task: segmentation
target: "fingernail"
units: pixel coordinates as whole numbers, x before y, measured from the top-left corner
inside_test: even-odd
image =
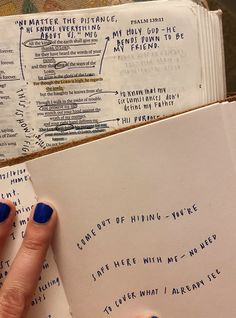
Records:
[[[153,315],[149,313],[146,313],[141,315],[136,317],[137,318],[161,318],[159,316]]]
[[[4,222],[9,216],[11,209],[11,207],[5,203],[0,202],[0,222]]]
[[[50,219],[53,213],[53,209],[48,205],[44,203],[38,203],[35,208],[33,219],[36,223],[42,224],[47,223]]]

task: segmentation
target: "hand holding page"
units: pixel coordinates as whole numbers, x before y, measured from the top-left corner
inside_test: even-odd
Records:
[[[10,245],[0,263],[0,283],[2,284],[23,237],[31,208],[38,198],[51,201],[58,208],[60,221],[52,252],[48,254],[29,314],[29,318],[66,318],[71,315],[76,318],[135,317],[145,312],[156,312],[158,317],[185,318],[219,318],[236,316],[234,294],[236,257],[234,252],[236,240],[234,228],[236,203],[235,196],[236,184],[235,171],[236,153],[234,134],[235,103],[211,106],[128,131],[22,164],[0,170],[1,197],[13,200],[18,211],[10,238]],[[0,104],[2,112],[0,134],[0,159],[23,155],[66,142],[74,138],[82,138],[103,132],[179,113],[205,104],[224,99],[226,95],[220,11],[210,12],[189,1],[169,0],[138,3],[107,8],[0,18]]]
[[[36,196],[31,184],[30,177],[25,164],[14,167],[1,169],[0,172],[0,185],[1,191],[0,193],[1,199],[8,199],[14,202],[16,209],[16,218],[7,244],[7,248],[0,262],[0,286],[2,286],[3,282],[9,271],[10,267],[23,239],[25,234],[26,224],[28,223],[31,209],[36,202]],[[60,277],[51,250],[49,250],[47,257],[43,265],[42,273],[39,282],[37,289],[31,303],[31,308],[29,313],[29,317],[38,318],[51,318],[58,317],[69,318],[70,316],[69,308]]]
[[[235,150],[233,137],[235,130],[231,120],[234,116],[236,103],[224,103],[207,107],[179,116],[119,134],[23,164],[0,170],[1,197],[13,200],[17,210],[17,217],[10,237],[11,243],[1,262],[1,283],[3,282],[13,258],[24,235],[24,231],[32,205],[36,203],[36,193],[42,198],[52,201],[59,207],[60,217],[59,229],[54,245],[54,255],[57,265],[53,261],[51,251],[44,265],[42,275],[32,305],[29,317],[69,317],[69,306],[74,317],[117,317],[124,316],[134,317],[143,312],[157,312],[161,317],[170,316],[174,318],[207,316],[209,318],[235,315],[234,302],[235,266],[236,260],[234,250],[236,239],[234,230],[235,212]],[[63,285],[67,295],[68,303],[64,293]]]

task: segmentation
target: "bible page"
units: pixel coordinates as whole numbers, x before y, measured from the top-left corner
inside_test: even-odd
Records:
[[[0,18],[0,65],[0,104],[1,108],[0,151],[0,159],[19,156],[67,142],[73,139],[79,139],[122,127],[156,119],[160,117],[178,113],[214,101],[215,97],[209,93],[207,74],[212,74],[213,62],[206,64],[202,62],[210,53],[203,46],[202,34],[206,32],[199,27],[200,16],[204,13],[209,19],[210,13],[204,9],[200,10],[198,6],[190,1],[176,1],[153,1],[92,9],[38,14]],[[205,40],[211,43],[215,40],[209,37]],[[220,25],[215,32],[220,33]],[[223,92],[219,98],[225,97]],[[205,75],[207,66],[209,72]]]

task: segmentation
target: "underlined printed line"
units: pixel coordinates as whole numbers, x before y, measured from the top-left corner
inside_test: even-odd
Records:
[[[0,82],[9,81],[19,81],[21,79],[9,79],[1,80],[0,78]]]
[[[101,55],[99,54],[95,54],[97,55],[87,55],[71,56],[63,56],[47,57],[37,57],[33,59],[48,59],[53,58],[51,59],[56,58],[69,58],[84,57],[96,57]]]

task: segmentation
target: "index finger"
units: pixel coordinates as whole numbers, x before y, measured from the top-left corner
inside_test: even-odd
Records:
[[[39,203],[32,212],[30,221],[28,223],[24,239],[20,248],[12,265],[9,273],[0,292],[0,317],[9,318],[20,318],[24,317],[30,304],[39,279],[43,263],[56,226],[56,213],[54,209],[46,203]]]

